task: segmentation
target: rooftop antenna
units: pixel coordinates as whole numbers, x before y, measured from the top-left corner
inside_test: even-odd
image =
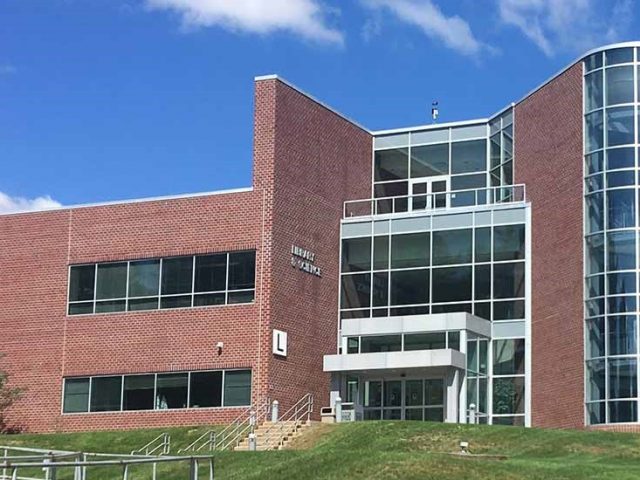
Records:
[[[431,112],[432,120],[434,124],[436,123],[439,115],[438,101],[433,101],[432,104]]]

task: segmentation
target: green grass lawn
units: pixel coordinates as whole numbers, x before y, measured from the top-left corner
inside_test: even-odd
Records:
[[[225,452],[216,454],[216,479],[223,479],[405,479],[554,479],[610,479],[615,480],[640,479],[640,436],[620,433],[548,430],[493,426],[469,426],[414,422],[364,422],[349,424],[316,426],[293,444],[295,449],[276,452]],[[0,445],[23,445],[72,450],[115,452],[127,452],[147,442],[162,431],[172,433],[172,443],[175,449],[185,445],[205,429],[189,429],[142,430],[131,432],[105,432],[76,434],[0,436]],[[469,441],[472,453],[506,456],[506,459],[486,458],[462,458],[447,454],[457,451],[460,440]],[[159,478],[186,479],[186,470],[173,467],[162,469]],[[88,480],[115,478],[113,473],[105,470],[88,476]],[[151,478],[147,471],[135,471],[131,479]]]

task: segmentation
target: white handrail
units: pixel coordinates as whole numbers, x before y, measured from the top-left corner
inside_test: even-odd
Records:
[[[285,428],[296,432],[303,420],[308,423],[312,414],[314,401],[312,394],[307,393],[290,408],[271,426],[263,432],[264,443],[257,447],[267,450],[271,448],[280,448],[284,443]],[[278,435],[273,435],[273,432],[278,432]]]
[[[163,433],[142,447],[131,451],[131,455],[153,455],[160,451],[160,455],[165,455],[169,454],[170,450],[171,439],[169,433]]]

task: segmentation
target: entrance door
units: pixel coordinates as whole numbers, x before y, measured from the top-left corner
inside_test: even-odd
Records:
[[[363,403],[365,420],[407,420],[444,421],[445,397],[444,382],[442,378],[428,378],[426,379],[399,379],[369,380],[364,382]]]
[[[411,180],[411,184],[409,208],[410,211],[419,210],[425,210],[437,208],[446,208],[450,206],[448,191],[449,191],[449,176],[438,176],[436,177],[428,177]]]

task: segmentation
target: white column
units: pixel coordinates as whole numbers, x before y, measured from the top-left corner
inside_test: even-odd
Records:
[[[446,390],[446,396],[445,400],[446,402],[444,419],[445,423],[458,423],[458,415],[459,383],[459,374],[458,369],[450,368],[445,378]]]
[[[466,369],[460,371],[459,375],[461,378],[461,382],[459,394],[459,403],[458,401],[459,408],[458,419],[459,423],[467,423],[467,416],[466,412],[467,406],[467,380]],[[467,349],[467,331],[463,329],[460,333],[460,350],[465,356],[465,361],[466,363]]]

